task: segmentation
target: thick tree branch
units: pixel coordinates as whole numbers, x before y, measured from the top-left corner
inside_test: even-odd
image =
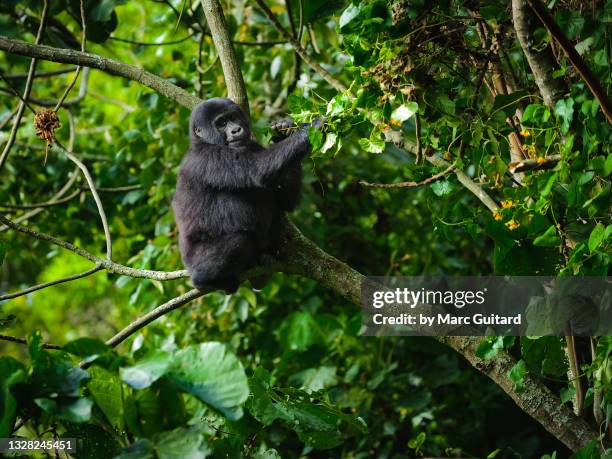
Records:
[[[225,78],[229,98],[239,105],[248,116],[250,112],[247,93],[242,74],[239,66],[237,60],[223,12],[218,0],[200,0],[208,24],[211,31],[213,41],[218,53]]]
[[[516,360],[509,354],[504,352],[489,360],[480,360],[475,353],[482,338],[476,337],[441,337],[440,341],[448,345],[460,353],[477,369],[489,377],[514,400],[519,407],[543,425],[543,427],[572,450],[576,451],[599,437],[598,433],[582,418],[575,415],[570,408],[566,405],[533,375],[529,373],[525,376],[524,385],[524,390],[517,392],[508,376],[508,372],[515,366]]]
[[[593,73],[576,50],[574,46],[556,23],[546,7],[538,0],[527,0],[530,6],[551,35],[557,42],[563,50],[568,59],[573,65],[579,73],[598,102],[608,122],[612,125],[612,102],[606,93],[598,78]]]
[[[538,24],[537,18],[533,15],[527,0],[512,0],[512,10],[514,27],[520,44],[526,57],[533,74],[536,83],[543,97],[545,104],[552,107],[555,103],[567,90],[563,80],[553,78],[552,74],[556,64],[553,54],[549,45],[536,49],[536,43],[534,34]]]
[[[113,59],[107,58],[94,54],[42,45],[37,45],[3,36],[0,36],[0,49],[10,53],[59,63],[74,64],[101,70],[109,74],[120,76],[136,81],[144,85],[190,109],[196,106],[201,100],[167,80],[135,66],[123,63]]]
[[[527,375],[525,379],[525,390],[517,392],[507,374],[517,361],[507,352],[500,352],[496,358],[484,361],[478,358],[475,353],[482,337],[441,337],[437,339],[448,345],[466,358],[474,367],[488,376],[514,400],[518,406],[541,424],[553,435],[574,451],[583,447],[598,437],[598,433],[590,427],[586,421],[578,417],[549,390],[542,382],[532,375]],[[281,248],[279,258],[280,268],[283,272],[300,275],[310,278],[339,293],[355,304],[361,304],[361,287],[366,278],[346,264],[338,260],[324,251],[304,236],[300,232],[288,219],[283,228]]]

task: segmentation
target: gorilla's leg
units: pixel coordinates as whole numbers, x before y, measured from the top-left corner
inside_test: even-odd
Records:
[[[191,266],[189,270],[194,286],[199,289],[220,289],[230,293],[235,292],[239,285],[239,275],[246,270],[257,264],[257,251],[254,237],[248,233],[232,233],[219,237],[213,241],[201,242],[192,246]]]

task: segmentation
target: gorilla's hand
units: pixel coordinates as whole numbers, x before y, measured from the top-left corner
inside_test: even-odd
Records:
[[[283,133],[291,130],[297,127],[293,121],[293,120],[289,118],[284,119],[276,120],[271,123],[270,127],[272,131]]]
[[[316,118],[312,123],[303,123],[297,126],[292,119],[288,118],[277,120],[271,123],[270,127],[273,132],[273,136],[272,140],[276,142],[285,138],[300,128],[305,128],[312,127],[316,129],[322,129],[327,123],[327,117]]]
[[[325,125],[326,127],[328,119],[324,116],[322,117],[316,118],[314,121],[309,124],[309,126],[311,126],[315,128],[316,129],[322,129]]]

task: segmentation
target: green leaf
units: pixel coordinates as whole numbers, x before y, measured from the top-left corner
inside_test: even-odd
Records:
[[[91,417],[91,413],[93,402],[85,397],[72,397],[67,399],[51,398],[35,398],[34,403],[45,412],[49,414],[68,421],[76,423],[81,423],[89,421]]]
[[[555,19],[558,24],[562,29],[569,39],[574,39],[578,35],[579,35],[583,28],[585,23],[585,19],[581,15],[579,11],[571,11],[567,9],[563,9],[555,14]]]
[[[361,148],[366,151],[371,153],[375,153],[379,154],[383,152],[385,148],[385,144],[384,140],[371,140],[367,138],[361,138],[358,142]]]
[[[335,145],[337,138],[337,134],[331,132],[326,134],[325,140],[323,144],[320,149],[321,153],[324,153],[331,149]]]
[[[288,318],[283,321],[279,331],[281,344],[285,350],[298,351],[303,351],[316,344],[322,344],[324,341],[321,331],[317,323],[311,314],[305,311],[293,312]]]
[[[562,125],[561,129],[563,133],[567,133],[571,124],[573,118],[574,110],[574,101],[572,98],[568,98],[557,101],[555,105],[555,115],[562,120]]]
[[[612,172],[612,154],[609,154],[606,159],[604,164],[604,168],[603,173],[604,177],[605,177],[609,176]]]
[[[0,265],[1,267],[3,263],[8,249],[8,244],[4,242],[0,241]]]
[[[434,193],[438,196],[443,196],[448,194],[453,190],[453,186],[451,182],[447,180],[440,180],[435,182],[430,185]]]
[[[223,344],[216,342],[209,342],[187,347],[176,352],[174,358],[171,369],[167,375],[167,379],[174,385],[180,389],[195,396],[202,401],[220,411],[231,420],[237,420],[243,415],[241,406],[246,400],[249,394],[248,381],[241,363],[234,354],[228,352]]]
[[[310,368],[302,371],[291,376],[290,380],[289,380],[292,385],[299,385],[300,388],[308,392],[315,392],[336,384],[337,382],[336,371],[336,367],[330,366],[324,366],[317,368]]]
[[[11,357],[1,357],[0,363],[0,437],[9,437],[12,432],[16,416],[17,403],[15,398],[10,391],[11,386],[24,381],[26,376],[26,369],[21,363]]]
[[[407,120],[417,113],[419,107],[417,103],[411,101],[397,107],[392,113],[391,120],[396,122],[400,124]]]
[[[588,247],[590,252],[591,253],[595,252],[604,239],[606,231],[605,227],[602,223],[598,223],[591,233],[589,237],[588,243]]]
[[[134,365],[130,367],[125,367],[120,369],[120,375],[122,380],[135,389],[142,389],[150,386],[161,377],[167,373],[172,363],[172,354],[165,352],[159,351]]]
[[[514,383],[514,388],[518,393],[524,389],[524,378],[527,373],[527,368],[524,360],[521,359],[515,364],[511,370],[509,370],[508,375],[509,379]]]
[[[528,96],[528,92],[523,90],[519,91],[516,91],[511,94],[500,94],[495,97],[494,104],[492,110],[493,113],[500,110],[507,116],[512,116],[522,100]]]
[[[561,238],[558,236],[557,231],[554,225],[551,225],[544,233],[539,236],[535,238],[533,243],[535,246],[550,247],[554,247],[558,246],[561,242]]]
[[[342,33],[342,29],[346,29],[346,26],[358,17],[360,12],[360,8],[352,3],[345,9],[339,19],[338,24]]]
[[[117,429],[123,429],[124,414],[123,409],[124,404],[123,399],[121,381],[118,375],[117,375],[97,366],[92,366],[89,370],[92,376],[91,380],[88,382],[87,386],[96,404],[105,415],[110,425]]]
[[[69,438],[76,438],[78,455],[78,459],[96,459],[104,457],[113,458],[121,452],[122,445],[118,442],[119,438],[115,432],[111,432],[97,425],[81,423],[82,424],[67,423],[67,428],[63,436]]]
[[[196,428],[178,428],[173,430],[157,434],[153,437],[154,449],[159,459],[180,459],[187,458],[192,459],[205,458],[212,452],[201,432]]]

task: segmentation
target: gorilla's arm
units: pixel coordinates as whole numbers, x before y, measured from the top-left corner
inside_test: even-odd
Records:
[[[310,148],[307,133],[303,131],[299,131],[280,142],[265,148],[254,142],[239,148],[232,148],[224,146],[207,145],[192,149],[186,157],[181,168],[181,172],[188,180],[198,182],[202,185],[221,190],[234,190],[260,188],[275,186],[288,168],[297,163],[307,154]]]

